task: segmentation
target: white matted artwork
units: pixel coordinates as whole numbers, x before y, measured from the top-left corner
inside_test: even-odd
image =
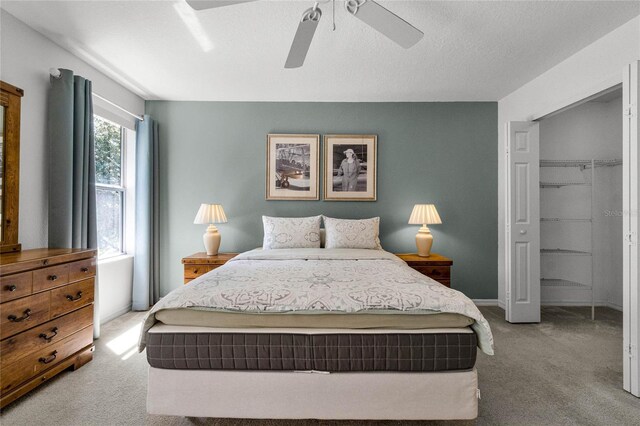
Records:
[[[324,135],[324,200],[339,201],[375,201],[377,197],[377,135]]]
[[[267,140],[266,200],[319,200],[319,154],[320,136],[316,134],[269,134]]]

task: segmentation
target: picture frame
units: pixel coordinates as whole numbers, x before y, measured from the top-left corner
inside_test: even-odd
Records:
[[[319,200],[319,180],[320,134],[267,134],[266,175],[266,200]]]
[[[329,201],[377,201],[377,135],[367,135],[351,134],[335,135],[324,135],[324,184],[323,199]]]

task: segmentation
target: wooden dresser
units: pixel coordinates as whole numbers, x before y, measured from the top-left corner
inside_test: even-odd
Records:
[[[225,264],[229,260],[236,256],[239,253],[218,253],[220,254],[210,256],[203,252],[199,252],[182,259],[182,263],[184,266],[184,284],[185,284],[202,275]]]
[[[75,370],[90,361],[93,356],[93,315],[94,285],[96,270],[96,251],[77,249],[35,249],[0,255],[0,407],[3,407],[57,374],[70,368]]]
[[[431,253],[429,257],[421,257],[416,254],[395,254],[400,258],[406,262],[410,267],[435,280],[448,287],[451,287],[451,269],[453,262],[451,259],[435,253]]]

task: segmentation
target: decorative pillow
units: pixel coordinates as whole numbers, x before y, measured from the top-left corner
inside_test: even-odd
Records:
[[[345,248],[368,249],[381,249],[379,237],[379,217],[368,219],[357,220],[339,219],[331,218],[324,216],[324,225],[326,232],[326,237],[325,248]]]
[[[263,249],[270,249],[301,248],[320,248],[320,225],[322,216],[291,218],[271,217],[263,216],[264,237],[263,242]]]

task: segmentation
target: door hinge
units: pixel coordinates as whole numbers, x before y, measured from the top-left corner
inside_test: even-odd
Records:
[[[626,347],[627,353],[629,358],[633,358],[635,351],[635,346],[631,344],[629,344],[627,348]]]
[[[636,243],[636,239],[635,232],[630,232],[625,235],[625,239],[628,243],[630,245],[635,245]]]
[[[624,118],[625,117],[634,117],[635,115],[634,111],[635,109],[635,105],[631,104],[627,104],[629,105],[626,105],[623,111]]]

